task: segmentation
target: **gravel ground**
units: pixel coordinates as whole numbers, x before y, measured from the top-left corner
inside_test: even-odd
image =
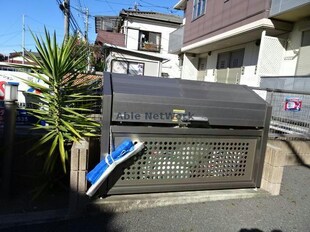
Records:
[[[21,226],[4,230],[2,231],[29,231],[33,232],[40,231],[88,231],[95,232],[99,231],[132,232],[162,231],[191,232],[195,231],[244,232],[281,232],[310,232],[310,169],[299,166],[291,166],[284,169],[283,183],[280,196],[275,196],[236,200],[226,200],[222,201],[206,202],[202,204],[192,204],[163,207],[133,211],[125,213],[106,213],[94,216],[86,216],[82,218],[67,221],[36,225]]]

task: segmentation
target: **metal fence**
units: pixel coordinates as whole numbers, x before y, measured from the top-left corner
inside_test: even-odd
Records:
[[[272,107],[272,114],[269,133],[269,137],[272,138],[310,139],[310,92],[289,90],[285,90],[265,88],[252,88],[255,90],[266,91],[266,100]]]

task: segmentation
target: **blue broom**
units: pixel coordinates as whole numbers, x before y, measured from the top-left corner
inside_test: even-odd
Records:
[[[143,143],[139,142],[138,143],[134,145],[131,140],[127,139],[127,140],[123,141],[112,153],[107,155],[100,163],[96,165],[94,169],[88,173],[86,177],[88,181],[92,184],[86,194],[90,197],[94,195],[101,185],[118,164],[123,162],[134,155],[142,150],[144,146]]]

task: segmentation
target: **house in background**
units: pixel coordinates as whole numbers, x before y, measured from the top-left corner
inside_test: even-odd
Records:
[[[114,73],[120,73],[132,75],[158,76],[163,76],[162,70],[162,66],[165,65],[165,62],[169,62],[169,60],[159,55],[154,54],[145,52],[135,51],[124,47],[112,45],[106,43],[103,47],[107,55],[105,61],[106,59],[106,67],[107,71],[110,71]]]
[[[178,55],[168,53],[169,36],[171,32],[178,28],[182,23],[182,18],[175,15],[141,11],[137,10],[122,10],[119,15],[115,17],[107,16],[96,16],[95,20],[97,37],[96,44],[103,46],[107,63],[106,64],[107,71],[110,71],[130,74],[135,73],[143,75],[170,77],[180,77],[180,72]]]
[[[40,55],[36,52],[27,51],[26,53],[25,51],[25,58],[23,57],[23,53],[21,52],[14,52],[9,54],[7,62],[9,63],[22,64],[24,61],[24,64],[28,64],[30,65],[34,63],[32,62],[31,62],[30,58],[28,54],[28,53],[32,53],[32,54],[37,57]]]
[[[175,4],[175,8],[184,11],[185,18],[182,27],[171,33],[170,37],[169,52],[180,55],[182,67],[181,78],[216,82],[244,84],[251,86],[259,86],[261,76],[293,75],[310,75],[309,55],[310,27],[310,9],[310,0],[227,0],[223,1],[213,0],[181,0]]]

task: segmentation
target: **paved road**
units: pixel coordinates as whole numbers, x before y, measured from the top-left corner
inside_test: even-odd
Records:
[[[147,209],[125,213],[109,214],[108,213],[95,216],[86,216],[82,218],[67,221],[37,225],[22,226],[9,229],[2,231],[45,232],[63,231],[116,232],[151,232],[155,231],[198,232],[202,231],[237,232],[295,232],[310,232],[310,169],[303,167],[294,167],[285,167],[283,180],[283,184],[280,196],[273,197],[218,201],[199,204],[193,204],[164,207],[152,209]]]

